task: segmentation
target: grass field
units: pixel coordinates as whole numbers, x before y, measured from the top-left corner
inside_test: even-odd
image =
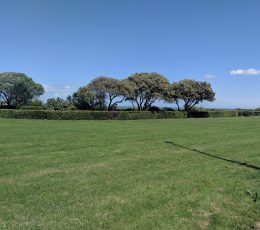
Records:
[[[166,120],[114,121],[57,121],[35,120],[10,120],[0,119],[0,229],[107,229],[253,229],[260,223],[260,200],[256,201],[246,193],[248,189],[253,193],[260,189],[260,117],[245,118],[186,119]]]

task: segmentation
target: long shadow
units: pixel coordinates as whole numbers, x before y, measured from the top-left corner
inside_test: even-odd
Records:
[[[195,149],[191,148],[181,145],[175,143],[171,141],[164,141],[165,143],[170,144],[174,146],[177,146],[184,149],[199,153],[210,157],[225,161],[233,163],[250,168],[257,170],[260,170],[260,167],[246,163],[247,162],[241,162],[234,160],[227,159],[223,157],[216,156],[212,154],[208,153]]]

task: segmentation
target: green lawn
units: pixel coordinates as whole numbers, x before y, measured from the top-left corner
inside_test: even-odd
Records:
[[[246,193],[247,189],[253,192],[260,189],[260,117],[245,118],[182,119],[170,120],[110,121],[62,121],[28,120],[0,120],[0,229],[116,229],[251,229],[260,223],[260,199],[256,202]]]

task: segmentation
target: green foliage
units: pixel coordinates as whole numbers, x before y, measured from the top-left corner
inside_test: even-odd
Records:
[[[246,194],[250,196],[254,202],[260,201],[260,193],[257,189],[256,191],[247,190]]]
[[[20,109],[25,110],[43,110],[45,109],[44,104],[44,102],[38,99],[35,99],[33,100],[26,105],[20,107]]]
[[[168,95],[170,88],[170,84],[168,80],[163,76],[159,74],[154,72],[150,73],[144,73],[146,72],[142,73],[136,73],[128,77],[127,79],[130,89],[126,98],[128,100],[132,102],[133,107],[137,106],[138,111],[139,110],[148,110],[156,100],[165,100],[168,96]]]
[[[238,116],[238,112],[235,110],[224,110],[208,111],[200,111],[192,110],[187,112],[187,116],[190,118],[199,118],[216,117],[236,117]]]
[[[128,93],[129,93],[129,88],[126,81],[121,81],[113,78],[107,77],[96,77],[88,86],[88,87],[93,93],[97,99],[97,106],[100,110],[104,110],[107,107],[108,110],[114,110],[118,107],[116,106],[123,101]],[[106,107],[106,105],[105,101],[108,100],[108,104]]]
[[[26,105],[25,106],[21,106],[20,109],[23,110],[44,110],[45,108],[41,106]]]
[[[247,109],[249,110],[238,110],[238,116],[242,116],[246,117],[253,116],[260,116],[260,112],[255,110],[251,110]]]
[[[16,107],[21,107],[19,106],[25,105],[29,102],[34,98],[39,96],[43,94],[44,92],[43,86],[34,82],[33,80],[24,74],[22,73],[6,72],[4,73],[0,73],[0,100],[3,104],[8,106],[9,107],[13,106]]]
[[[157,112],[143,111],[89,111],[73,111],[45,110],[37,111],[31,110],[33,111],[27,110],[0,110],[0,117],[5,118],[14,118],[33,119],[37,119],[60,120],[127,120],[150,119],[162,119],[181,118],[185,118],[187,113],[176,111],[161,111]]]
[[[219,110],[221,111],[209,111],[208,113],[210,118],[211,117],[236,117],[238,116],[238,112],[235,110],[221,110],[223,111]]]
[[[51,110],[71,110],[75,109],[75,108],[70,100],[65,100],[61,98],[52,98],[48,99],[46,104],[45,105],[46,109]]]
[[[8,118],[25,119],[47,119],[47,115],[46,111],[40,110],[23,110],[13,109],[11,110],[7,109],[3,109],[5,110],[0,110],[0,117],[4,118]]]
[[[211,102],[215,100],[215,94],[212,89],[210,83],[191,80],[186,79],[172,84],[172,87],[170,99],[168,99],[168,101],[177,103],[178,109],[179,111],[180,109],[180,104],[179,106],[180,101],[184,101],[184,110],[186,111],[190,111],[198,104],[206,100]]]
[[[31,101],[28,105],[32,106],[43,107],[44,107],[44,102],[42,100],[38,99],[35,99]]]
[[[94,95],[95,99],[95,108],[96,106],[98,110],[105,110],[106,106],[106,89],[104,85],[106,81],[102,76],[91,81],[87,86],[87,87],[91,92]]]
[[[160,119],[183,118],[200,118],[229,117],[248,116],[247,111],[246,113],[241,111],[233,110],[227,110],[205,111],[190,111],[186,112],[182,111],[171,111],[166,109],[158,110],[150,111],[92,111],[71,110],[66,111],[58,110],[42,110],[38,107],[30,106],[23,106],[22,110],[18,110],[0,109],[0,117],[7,118],[13,118],[36,119],[64,120],[126,120],[149,119]],[[251,115],[256,115],[255,113]]]
[[[78,109],[83,110],[87,110],[94,109],[96,105],[96,98],[93,92],[86,86],[84,87],[80,87],[78,91],[74,93],[71,99],[74,106]]]
[[[5,104],[0,104],[0,109],[15,109],[15,106],[9,106]]]

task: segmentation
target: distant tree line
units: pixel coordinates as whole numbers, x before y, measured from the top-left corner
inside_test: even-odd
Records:
[[[146,72],[133,74],[122,80],[104,76],[93,79],[90,83],[85,86],[81,87],[74,93],[66,99],[58,98],[49,98],[45,104],[37,98],[44,93],[44,89],[42,85],[35,82],[29,77],[24,74],[8,72],[9,73],[0,73],[0,103],[2,107],[17,108],[24,106],[45,107],[46,109],[61,110],[70,110],[74,109],[85,110],[116,110],[119,104],[125,101],[131,103],[131,109],[141,111],[154,109],[154,102],[161,101],[176,104],[178,110],[190,111],[197,105],[203,101],[207,101],[211,102],[215,100],[215,94],[210,84],[205,81],[198,81],[186,79],[176,82],[170,83],[167,78],[155,72],[147,73]]]

